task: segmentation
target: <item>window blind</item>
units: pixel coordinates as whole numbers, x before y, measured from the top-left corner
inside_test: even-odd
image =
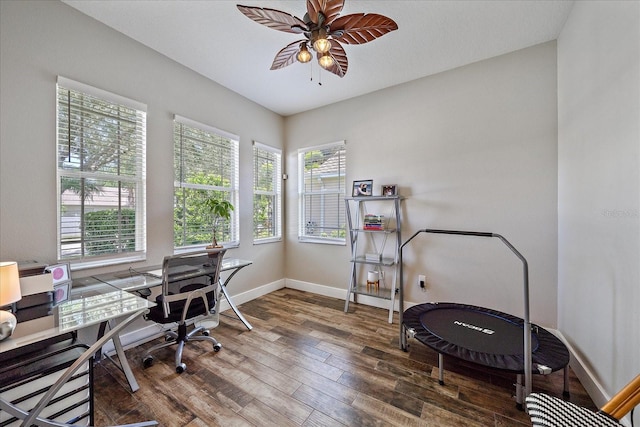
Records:
[[[254,141],[253,157],[254,197],[253,222],[253,237],[255,243],[262,243],[274,240],[280,240],[282,236],[281,229],[281,175],[281,150]]]
[[[138,102],[61,77],[57,86],[57,163],[58,201],[58,259],[63,260],[76,260],[80,263],[128,257],[144,257],[146,250],[146,152],[146,107]]]
[[[224,243],[228,246],[239,245],[238,220],[238,192],[239,156],[238,137],[210,126],[179,116],[175,116],[174,129],[174,247],[179,248],[209,244],[213,241],[213,219],[204,202],[208,198],[212,197],[231,202],[235,208],[229,220],[220,220],[216,227],[216,238],[219,243]]]
[[[346,234],[345,227],[345,210],[344,201],[345,193],[346,147],[344,141],[322,146],[302,149],[298,151],[300,204],[299,233],[299,239],[303,241],[317,241],[329,243],[344,243]]]

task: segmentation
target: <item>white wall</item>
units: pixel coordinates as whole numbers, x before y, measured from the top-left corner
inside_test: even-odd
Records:
[[[284,277],[283,242],[254,246],[252,242],[252,139],[278,147],[283,147],[283,118],[201,76],[58,1],[1,1],[0,118],[0,195],[0,259],[52,261],[56,260],[56,77],[61,75],[147,104],[147,181],[148,265],[159,264],[164,256],[173,252],[173,115],[177,114],[240,135],[240,248],[229,251],[228,256],[250,259],[256,263],[237,275],[230,290],[234,294]],[[74,278],[99,272],[100,270],[74,272]]]
[[[382,184],[397,184],[403,197],[403,241],[422,228],[444,228],[501,233],[528,259],[530,270],[532,321],[555,328],[557,311],[557,159],[556,42],[550,42],[287,118],[286,123],[288,194],[293,195],[297,191],[296,149],[345,139],[347,143],[347,188],[353,180],[372,178],[378,195]],[[500,309],[518,315],[523,315],[522,268],[520,261],[497,239],[425,236],[404,250],[407,301],[419,302],[435,300],[462,302]],[[349,248],[297,242],[297,206],[291,196],[288,209],[286,278],[341,288],[344,299],[349,277]],[[428,291],[423,295],[416,284],[417,274],[427,275]]]
[[[559,220],[559,328],[578,354],[601,390],[594,390],[592,395],[599,405],[597,395],[603,392],[606,399],[640,372],[640,80],[640,2],[589,1],[577,2],[558,40],[559,180],[558,202]]]

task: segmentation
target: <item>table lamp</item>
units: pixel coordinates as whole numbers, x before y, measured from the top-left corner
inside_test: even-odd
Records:
[[[18,267],[16,262],[0,262],[0,308],[16,302],[21,299],[21,293]],[[9,311],[0,310],[0,341],[1,341],[11,336],[17,323],[15,315]]]

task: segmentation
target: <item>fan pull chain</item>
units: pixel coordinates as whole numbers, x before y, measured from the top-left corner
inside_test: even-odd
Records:
[[[321,86],[322,86],[322,67],[319,67],[318,76],[318,85]],[[313,62],[310,62],[310,81],[313,82]]]

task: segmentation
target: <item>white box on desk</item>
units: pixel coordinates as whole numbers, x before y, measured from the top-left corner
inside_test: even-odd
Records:
[[[21,293],[23,297],[29,295],[37,294],[47,292],[53,292],[53,281],[51,273],[46,273],[38,275],[22,277],[20,279]]]

